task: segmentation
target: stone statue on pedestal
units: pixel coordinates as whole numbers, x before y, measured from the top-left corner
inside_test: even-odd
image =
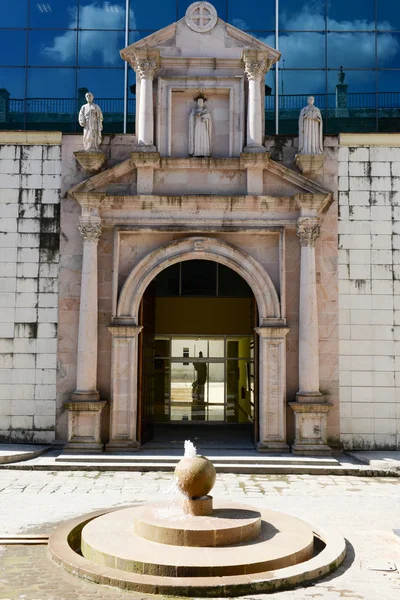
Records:
[[[207,157],[212,155],[212,120],[210,111],[204,106],[205,98],[201,96],[195,99],[197,103],[196,107],[191,111],[189,119],[189,155],[200,157]]]
[[[322,117],[320,110],[314,106],[314,97],[310,96],[308,99],[308,105],[301,110],[299,120],[299,143],[298,154],[305,155],[319,155],[323,154]]]
[[[103,120],[103,115],[99,106],[93,102],[94,98],[92,93],[88,92],[85,96],[87,103],[81,107],[79,114],[79,124],[84,128],[83,139],[83,146],[85,151],[98,151],[102,140],[101,133],[103,126],[102,124]]]

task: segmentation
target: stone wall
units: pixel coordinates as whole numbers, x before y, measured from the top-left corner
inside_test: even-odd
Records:
[[[60,203],[61,155],[61,133],[17,132],[0,132],[0,141],[0,441],[31,442],[51,442],[54,438],[56,415],[56,372],[57,362],[58,278]]]
[[[346,448],[396,449],[400,444],[400,326],[399,312],[400,301],[400,138],[398,134],[354,135],[341,135],[339,154],[339,347],[341,415],[341,439]],[[388,147],[379,144],[393,145]]]

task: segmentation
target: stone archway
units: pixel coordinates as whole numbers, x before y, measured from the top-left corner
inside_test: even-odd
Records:
[[[256,330],[260,338],[259,365],[259,449],[282,451],[286,450],[285,412],[286,396],[285,367],[286,363],[285,340],[288,330],[283,326],[278,295],[270,277],[263,267],[247,253],[235,246],[214,238],[194,236],[172,242],[158,248],[145,257],[133,268],[122,289],[117,307],[117,313],[112,325],[109,329],[113,337],[112,347],[111,400],[111,434],[107,450],[116,451],[138,448],[137,431],[137,419],[138,335],[141,330],[138,319],[139,307],[144,292],[151,281],[164,269],[178,262],[196,259],[214,261],[224,265],[235,271],[248,283],[254,294],[258,306],[259,324]]]
[[[141,299],[145,290],[151,281],[164,269],[178,262],[197,259],[214,261],[224,265],[237,272],[248,284],[252,290],[257,302],[260,326],[278,324],[281,316],[279,299],[277,293],[270,277],[263,267],[247,253],[233,245],[214,238],[197,236],[178,240],[160,247],[141,260],[128,277],[121,291],[117,309],[117,320],[138,325],[138,312]]]

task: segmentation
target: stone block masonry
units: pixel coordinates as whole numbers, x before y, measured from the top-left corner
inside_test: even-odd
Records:
[[[0,441],[50,443],[54,438],[56,415],[56,381],[58,305],[58,278],[60,219],[61,134],[33,132],[1,132],[0,137]]]
[[[400,449],[400,216],[400,136],[396,134],[355,136],[341,135],[339,154],[339,341],[341,438],[345,448],[380,449]]]

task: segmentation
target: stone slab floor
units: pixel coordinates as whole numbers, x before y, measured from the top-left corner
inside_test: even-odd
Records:
[[[321,525],[325,524],[341,532],[348,541],[348,554],[344,564],[335,573],[312,587],[266,595],[253,595],[248,597],[268,600],[337,600],[400,600],[400,541],[391,530],[400,528],[400,478],[363,478],[339,476],[290,475],[286,476],[220,474],[213,492],[214,496],[287,512]],[[0,534],[49,533],[60,521],[101,508],[166,499],[174,493],[172,473],[102,472],[63,472],[0,470]],[[45,546],[0,546],[0,600],[137,600],[145,595],[99,586],[71,576],[48,560]]]

